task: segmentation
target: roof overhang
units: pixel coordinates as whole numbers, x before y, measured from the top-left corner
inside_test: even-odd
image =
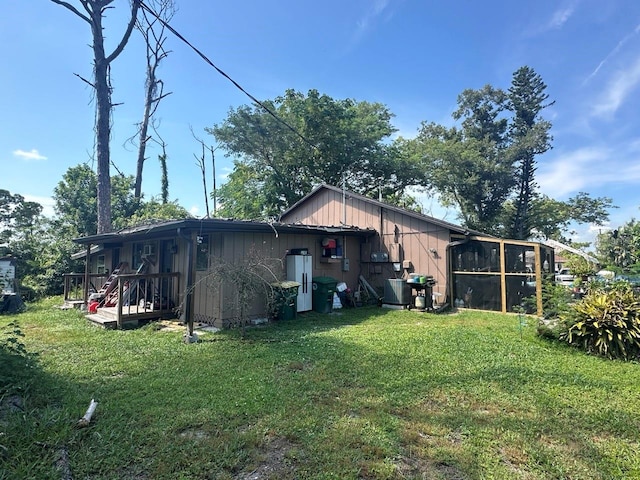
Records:
[[[114,246],[120,245],[124,241],[148,240],[171,237],[180,234],[186,234],[195,232],[199,234],[224,233],[268,233],[276,235],[283,234],[330,235],[356,236],[365,238],[375,234],[375,230],[354,227],[332,226],[313,226],[297,224],[289,224],[278,222],[264,222],[218,219],[184,219],[137,226],[123,229],[119,231],[82,237],[73,239],[75,243],[85,245],[89,244],[93,245]]]

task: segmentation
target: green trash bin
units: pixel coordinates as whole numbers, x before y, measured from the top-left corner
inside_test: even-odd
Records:
[[[331,277],[312,277],[312,307],[315,312],[324,313],[331,313],[333,310],[333,297],[336,290],[337,280]]]
[[[274,283],[272,285],[274,289],[273,294],[273,310],[275,318],[279,320],[289,320],[297,318],[297,300],[298,290],[300,283],[293,281],[283,281]]]

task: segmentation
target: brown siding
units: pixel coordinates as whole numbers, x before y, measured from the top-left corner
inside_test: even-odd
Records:
[[[385,208],[373,203],[347,194],[343,200],[342,194],[334,190],[324,189],[319,191],[282,218],[282,222],[325,226],[338,225],[344,222],[347,226],[374,229],[378,232],[378,236],[371,239],[362,246],[362,255],[358,257],[362,262],[360,266],[363,274],[372,285],[382,290],[385,279],[406,277],[410,273],[420,273],[433,276],[437,282],[434,290],[440,303],[445,301],[447,288],[446,248],[450,240],[450,230],[423,219]],[[400,261],[407,260],[411,262],[413,268],[407,272],[394,272],[392,263],[370,263],[370,253],[383,252],[391,254],[393,249],[398,249],[401,253]],[[352,260],[351,269],[357,268]],[[400,247],[391,247],[396,243]]]
[[[292,235],[279,233],[277,238],[275,232],[272,234],[230,233],[210,235],[210,252],[213,260],[223,258],[227,261],[240,261],[252,251],[261,256],[280,260],[276,274],[283,280],[286,274],[286,254],[294,248],[307,248],[313,257],[313,276],[329,276],[354,288],[357,284],[357,279],[360,272],[358,259],[360,250],[360,239],[356,237],[342,237],[344,251],[350,260],[350,272],[342,272],[342,262],[326,263],[321,261],[322,250],[321,241],[327,235]],[[205,278],[207,272],[199,271],[196,275],[196,287],[194,291],[194,320],[222,327],[237,315],[233,307],[234,290],[232,285],[226,284],[221,291]],[[258,296],[250,307],[248,314],[251,318],[266,318],[264,298]]]

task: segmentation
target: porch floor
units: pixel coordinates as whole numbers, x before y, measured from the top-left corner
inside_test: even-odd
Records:
[[[152,307],[141,305],[133,305],[123,308],[121,318],[122,327],[135,327],[153,320],[164,319],[175,319],[176,317],[173,310],[161,309],[153,309]],[[86,318],[95,324],[107,328],[118,328],[117,315],[118,307],[102,307],[97,309],[97,313],[86,315]]]

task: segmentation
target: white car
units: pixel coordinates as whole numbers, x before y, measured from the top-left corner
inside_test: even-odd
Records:
[[[570,272],[569,268],[563,268],[557,272],[555,276],[555,283],[567,286],[572,286],[574,282],[574,276]]]

